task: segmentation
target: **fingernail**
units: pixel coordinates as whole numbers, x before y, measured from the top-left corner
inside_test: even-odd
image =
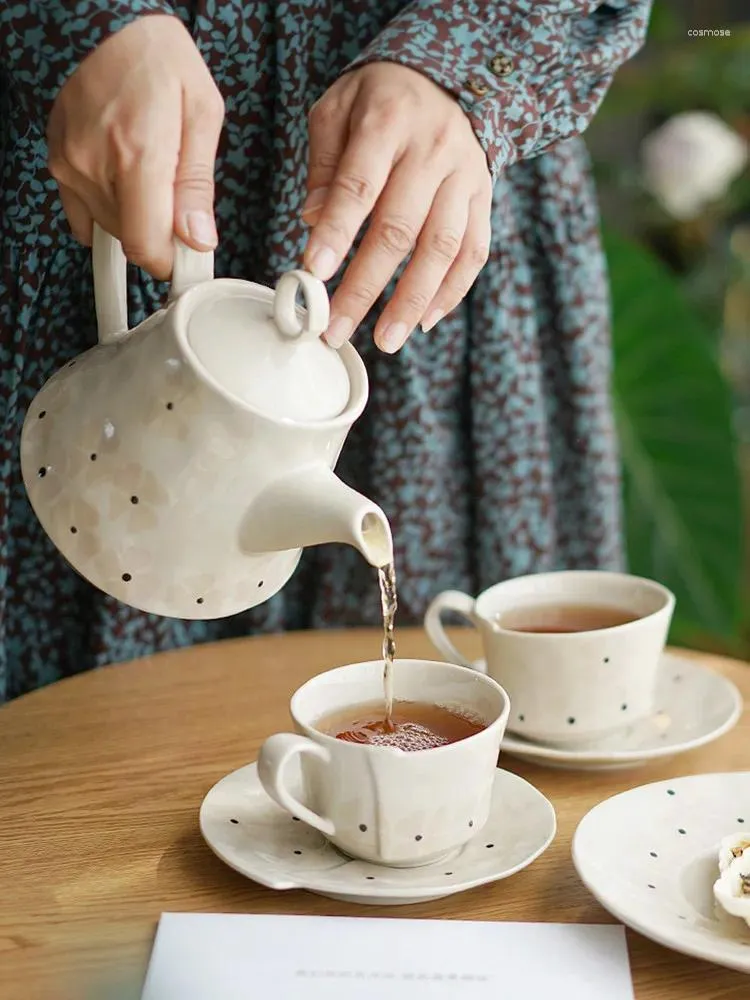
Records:
[[[408,328],[406,323],[401,322],[387,324],[378,336],[378,344],[382,351],[391,354],[395,353],[402,347],[406,340],[408,335]]]
[[[443,318],[444,314],[442,310],[438,309],[435,309],[428,313],[426,318],[422,323],[422,329],[426,334],[431,329]]]
[[[350,317],[344,316],[335,316],[331,322],[325,334],[325,339],[329,346],[338,349],[349,339],[353,331],[354,323]]]
[[[336,272],[338,265],[338,256],[332,248],[326,246],[322,246],[313,250],[309,257],[309,270],[314,276],[323,281],[329,280]]]
[[[207,250],[211,250],[215,248],[218,242],[218,236],[212,215],[203,211],[189,211],[186,215],[186,228],[190,237],[195,243],[199,244]]]
[[[303,216],[309,213],[320,209],[324,203],[328,195],[328,187],[317,188],[310,192],[303,206],[302,211]]]

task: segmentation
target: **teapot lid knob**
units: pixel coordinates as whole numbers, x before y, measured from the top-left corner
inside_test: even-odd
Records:
[[[324,283],[306,271],[294,270],[283,274],[277,284],[273,307],[274,319],[281,334],[291,339],[301,339],[310,340],[320,338],[329,325],[330,315],[330,307],[328,295]],[[301,318],[297,304],[297,291],[301,291],[306,311]]]

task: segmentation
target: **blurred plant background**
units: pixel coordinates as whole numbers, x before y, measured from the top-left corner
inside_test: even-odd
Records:
[[[675,591],[679,602],[671,641],[750,658],[750,561],[745,528],[750,522],[750,262],[750,0],[656,0],[645,51],[621,70],[588,136],[598,181],[613,293],[616,405],[625,477],[625,508],[631,571],[660,579]],[[724,37],[691,37],[687,32],[698,29],[726,30]]]

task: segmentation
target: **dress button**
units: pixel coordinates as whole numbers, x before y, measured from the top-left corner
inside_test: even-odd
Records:
[[[497,76],[505,76],[509,74],[513,71],[513,62],[511,58],[506,55],[498,54],[491,59],[489,65],[490,70]]]
[[[479,97],[483,97],[489,93],[490,87],[480,78],[474,77],[468,80],[468,87],[472,93]]]

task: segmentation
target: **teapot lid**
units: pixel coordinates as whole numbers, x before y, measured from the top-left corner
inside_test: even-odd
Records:
[[[347,369],[339,353],[320,338],[329,324],[330,310],[325,285],[306,271],[294,270],[281,276],[274,293],[270,288],[247,281],[223,280],[205,283],[187,318],[187,339],[198,360],[223,389],[272,419],[299,422],[325,421],[341,414],[350,402],[350,381]],[[298,305],[296,299],[299,290],[305,300],[305,308]]]

